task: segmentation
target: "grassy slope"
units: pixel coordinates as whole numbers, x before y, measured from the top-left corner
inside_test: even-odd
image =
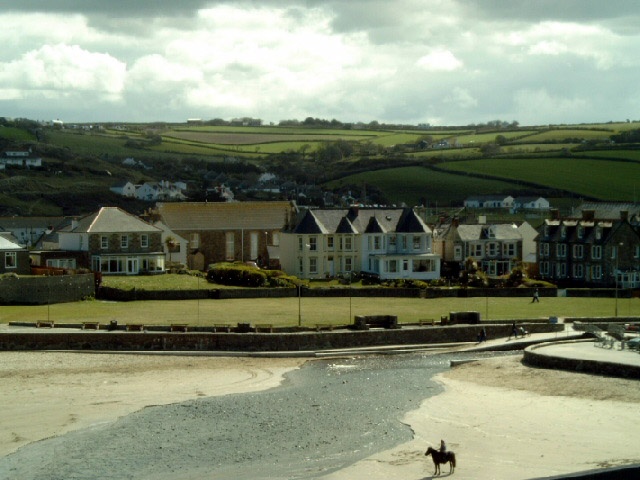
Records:
[[[640,163],[630,162],[614,162],[603,160],[572,158],[503,159],[503,158],[453,162],[442,165],[442,167],[454,171],[493,175],[508,180],[521,180],[533,182],[553,188],[572,191],[577,194],[607,200],[633,201],[639,188],[640,170]]]
[[[364,183],[377,186],[392,202],[398,204],[404,201],[409,205],[418,205],[421,198],[425,198],[430,203],[438,201],[443,206],[452,203],[458,204],[469,195],[504,193],[511,192],[520,187],[507,181],[503,182],[467,177],[439,172],[416,166],[381,170],[363,173],[346,177],[329,183],[328,187],[338,187],[342,185],[360,185]]]

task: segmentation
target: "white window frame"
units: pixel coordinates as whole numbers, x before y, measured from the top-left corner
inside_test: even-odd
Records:
[[[142,248],[148,248],[149,246],[149,236],[146,234],[141,234],[140,239],[140,243]]]
[[[16,269],[17,267],[17,252],[5,252],[5,268],[8,269]]]
[[[556,257],[559,258],[566,258],[567,254],[567,244],[563,243],[560,243],[556,244]]]
[[[591,252],[591,257],[592,259],[596,259],[598,260],[602,258],[602,246],[598,245],[592,245]]]
[[[107,250],[109,247],[109,240],[108,236],[104,235],[103,234],[100,238],[101,244],[101,249],[103,250]]]
[[[120,236],[120,248],[123,249],[127,249],[129,246],[129,236],[125,234]]]
[[[582,259],[584,255],[584,246],[580,244],[576,244],[578,245],[573,245],[573,258],[578,259]]]

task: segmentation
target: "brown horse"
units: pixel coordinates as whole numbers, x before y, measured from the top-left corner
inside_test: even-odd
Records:
[[[451,451],[445,452],[441,452],[430,447],[425,453],[425,457],[431,455],[434,463],[435,468],[434,475],[440,475],[440,464],[444,464],[449,463],[450,467],[450,474],[453,474],[456,464],[455,453]]]

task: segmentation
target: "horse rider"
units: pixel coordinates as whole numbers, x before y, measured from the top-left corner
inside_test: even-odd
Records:
[[[440,447],[439,451],[441,452],[439,453],[446,453],[446,446],[445,441],[441,439]]]

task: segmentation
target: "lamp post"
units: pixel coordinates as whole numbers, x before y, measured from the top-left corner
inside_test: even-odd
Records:
[[[620,242],[616,248],[616,267],[614,272],[615,278],[615,316],[617,319],[618,315],[618,278],[619,262],[620,250],[624,243]]]
[[[349,270],[349,316],[348,323],[349,325],[352,321],[353,316],[352,315],[352,278],[353,272]]]
[[[302,321],[301,308],[301,295],[302,281],[301,279],[298,285],[298,326],[301,326]],[[302,269],[301,274],[304,275],[304,269],[305,255],[306,251],[310,249],[310,244],[305,244],[302,249],[301,254],[302,252],[302,258],[301,256],[302,261],[301,266]]]

